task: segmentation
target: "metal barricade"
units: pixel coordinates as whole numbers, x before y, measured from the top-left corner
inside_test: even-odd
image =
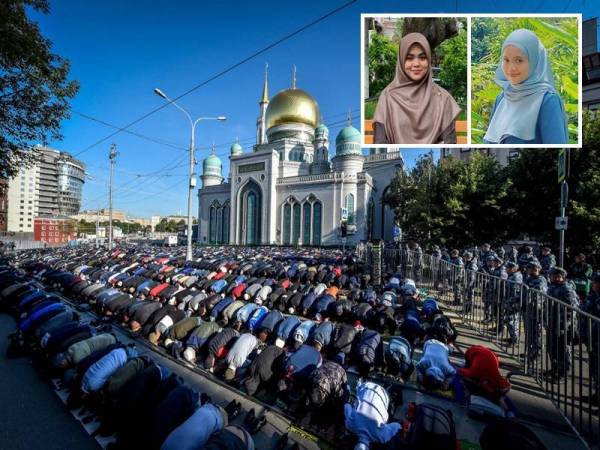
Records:
[[[516,283],[479,271],[471,271],[440,258],[404,249],[386,248],[382,256],[382,269],[384,274],[400,273],[403,277],[413,279],[419,288],[424,290],[461,318],[462,322],[487,340],[495,343],[503,353],[516,361],[523,374],[532,377],[576,430],[592,445],[600,445],[600,432],[597,407],[587,397],[600,394],[600,320],[582,311],[521,283]],[[364,253],[365,258],[369,258],[367,249]]]

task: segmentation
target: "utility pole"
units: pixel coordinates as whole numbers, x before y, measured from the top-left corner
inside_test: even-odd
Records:
[[[558,156],[558,183],[559,181],[561,195],[560,200],[560,216],[555,219],[555,227],[559,232],[559,266],[564,268],[565,238],[565,232],[568,226],[568,218],[566,215],[566,210],[568,202],[568,185],[567,180],[569,173],[569,149],[560,149]]]
[[[99,210],[97,210],[96,219],[96,230],[95,234],[96,238],[95,240],[96,248],[97,250],[99,247]]]
[[[113,228],[112,224],[113,218],[113,202],[112,198],[113,186],[113,180],[114,166],[116,162],[117,151],[116,150],[116,144],[112,143],[109,155],[110,167],[109,195],[109,250],[113,249],[112,248],[113,234]]]

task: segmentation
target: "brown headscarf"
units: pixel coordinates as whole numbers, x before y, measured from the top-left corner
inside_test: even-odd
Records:
[[[430,46],[425,36],[419,33],[409,33],[400,40],[399,50],[395,78],[380,94],[373,121],[380,123],[384,126],[387,139],[390,144],[433,144],[437,143],[441,134],[454,122],[460,111],[458,104],[447,91],[432,81],[431,58],[431,51]],[[428,73],[418,82],[413,81],[404,71],[404,64],[409,50],[414,44],[418,44],[425,50],[429,63]]]

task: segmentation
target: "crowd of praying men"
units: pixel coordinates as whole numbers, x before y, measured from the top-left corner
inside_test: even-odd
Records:
[[[305,251],[263,248],[245,249],[223,248],[203,249],[193,261],[156,250],[130,246],[112,250],[87,248],[44,251],[21,256],[17,269],[7,264],[0,269],[0,308],[16,316],[19,326],[13,338],[13,352],[31,352],[39,366],[70,388],[69,406],[86,408],[102,418],[102,433],[117,435],[116,448],[128,446],[155,448],[253,448],[252,436],[260,431],[267,420],[249,411],[243,426],[227,426],[240,412],[241,405],[235,400],[225,406],[214,405],[208,396],[197,393],[169,370],[147,357],[138,355],[135,347],[121,343],[109,329],[116,324],[168,351],[172,356],[214,374],[250,396],[276,395],[298,418],[312,413],[321,421],[343,420],[342,426],[357,448],[387,444],[396,449],[408,437],[393,416],[400,399],[396,390],[375,381],[383,378],[394,381],[390,386],[410,381],[414,371],[418,388],[432,392],[453,389],[499,404],[510,418],[509,381],[500,374],[498,355],[483,345],[467,349],[464,366],[458,367],[449,361],[458,333],[434,298],[421,298],[414,282],[396,273],[387,273],[383,287],[371,284],[369,268],[350,253]],[[94,323],[80,320],[82,311],[97,314]],[[356,389],[350,387],[349,376],[359,377]]]

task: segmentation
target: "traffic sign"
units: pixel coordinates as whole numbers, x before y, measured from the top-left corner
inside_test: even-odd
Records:
[[[566,149],[559,149],[558,158],[558,184],[562,183],[565,179],[567,174],[567,154]]]
[[[569,217],[566,216],[562,217],[556,217],[555,220],[555,229],[558,230],[566,230],[568,227],[568,218]]]

